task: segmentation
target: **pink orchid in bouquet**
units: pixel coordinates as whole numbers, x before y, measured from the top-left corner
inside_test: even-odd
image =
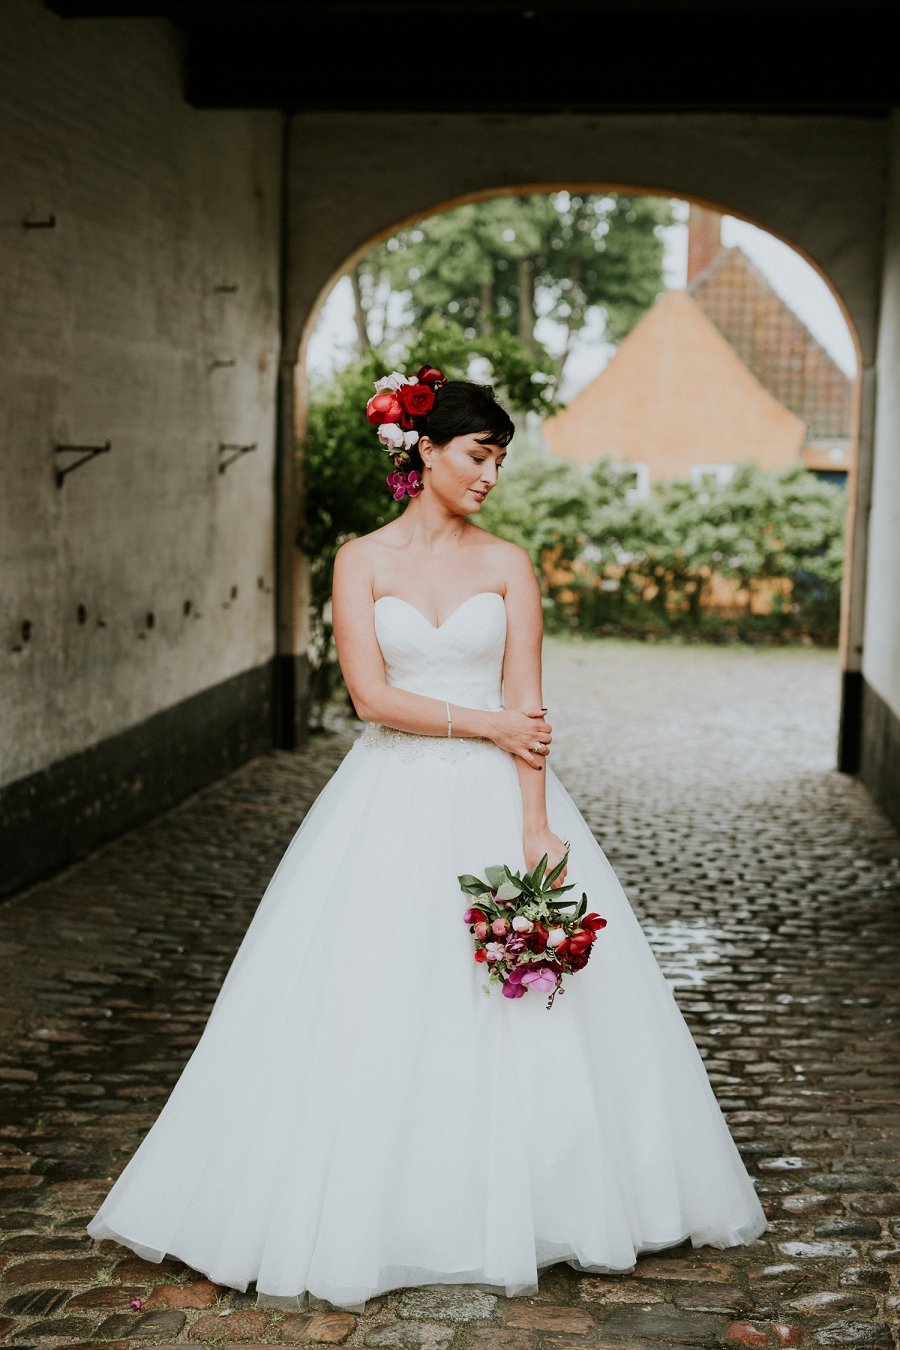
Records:
[[[500,983],[505,997],[520,998],[530,989],[549,993],[547,1008],[551,1007],[557,993],[564,993],[562,976],[584,968],[590,956],[592,945],[608,920],[593,912],[587,913],[587,896],[583,892],[579,901],[559,899],[575,886],[554,886],[569,861],[569,845],[562,859],[549,872],[547,853],[531,872],[514,873],[505,864],[485,868],[485,881],[466,873],[457,877],[462,891],[476,898],[478,903],[467,908],[463,916],[475,940],[474,959],[488,967],[488,983],[482,986],[489,995],[491,982]],[[566,915],[560,912],[573,906],[575,911]]]

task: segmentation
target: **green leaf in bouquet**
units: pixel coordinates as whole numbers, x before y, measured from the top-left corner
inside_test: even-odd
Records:
[[[560,901],[558,897],[574,888],[574,883],[569,885],[553,888],[552,892],[546,898],[546,903],[555,907],[561,903],[567,906],[573,904],[573,900]]]
[[[533,895],[533,891],[529,884],[527,872],[523,877],[520,873],[511,871],[508,867],[505,867],[505,872],[508,879],[509,883],[517,887],[517,893],[524,896],[529,896]]]
[[[586,893],[582,892],[582,896],[577,908],[575,917],[579,919],[586,913],[587,899]]]
[[[485,874],[491,890],[496,890],[505,878],[507,869],[502,865],[495,865],[485,868]]]
[[[478,897],[491,894],[491,888],[477,878],[469,874],[464,874],[457,877],[461,888],[466,893]]]
[[[561,859],[547,875],[545,881],[547,885],[552,887],[552,883],[559,877],[566,866],[569,855],[568,848]]]
[[[548,854],[545,853],[540,861],[535,867],[531,876],[531,883],[534,891],[540,890],[541,885],[548,862]]]
[[[496,890],[497,899],[509,900],[518,898],[522,893],[521,883],[510,880],[506,880]]]

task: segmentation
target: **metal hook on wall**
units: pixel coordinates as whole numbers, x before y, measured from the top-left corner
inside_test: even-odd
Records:
[[[36,228],[55,228],[56,222],[55,214],[51,213],[46,219],[38,220],[23,219],[22,223],[25,228],[35,229]]]
[[[225,469],[243,454],[251,451],[255,451],[258,443],[254,443],[243,445],[232,443],[219,443],[219,454],[231,450],[236,452],[230,458],[219,463],[218,470],[220,474],[225,472]]]
[[[65,476],[99,454],[109,452],[111,448],[111,443],[108,439],[104,444],[99,446],[77,445],[57,445],[55,449],[56,453],[67,452],[77,452],[82,454],[81,458],[70,464],[65,469],[56,469],[56,484],[58,488],[62,486]]]

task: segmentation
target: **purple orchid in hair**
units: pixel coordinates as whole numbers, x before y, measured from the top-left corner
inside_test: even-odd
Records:
[[[386,478],[387,485],[391,488],[395,500],[402,500],[405,495],[412,497],[417,496],[422,490],[422,477],[418,470],[413,469],[405,474],[401,470],[396,470]]]

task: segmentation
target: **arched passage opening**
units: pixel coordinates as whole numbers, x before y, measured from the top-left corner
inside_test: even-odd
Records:
[[[848,708],[848,690],[852,698],[852,677],[861,636],[865,551],[858,531],[853,528],[860,512],[858,457],[860,430],[862,346],[851,313],[834,281],[808,251],[757,216],[733,208],[729,203],[692,193],[672,193],[671,188],[644,184],[584,180],[574,183],[525,184],[486,188],[431,205],[428,210],[392,223],[357,247],[320,289],[311,307],[300,340],[295,393],[296,435],[302,439],[308,395],[306,363],[310,339],[326,301],[339,279],[375,246],[403,228],[468,203],[536,193],[619,194],[637,197],[673,196],[698,216],[698,238],[690,231],[690,251],[697,245],[698,257],[688,261],[684,300],[719,324],[725,338],[741,354],[751,380],[775,407],[778,402],[785,421],[793,417],[788,390],[792,378],[791,371],[773,369],[772,334],[753,333],[753,321],[742,315],[743,331],[728,331],[726,296],[718,273],[727,272],[728,254],[742,253],[700,236],[711,220],[729,219],[743,222],[781,242],[819,276],[833,298],[846,326],[846,345],[855,356],[852,373],[846,374],[846,445],[820,445],[819,427],[805,428],[791,455],[822,476],[829,476],[829,453],[833,470],[836,450],[846,478],[844,540],[845,544],[838,656],[843,674],[844,708],[835,759],[841,768],[854,770],[853,708]],[[782,301],[771,289],[767,297],[770,311]],[[790,321],[806,331],[802,322],[785,305]],[[564,453],[572,447],[571,437],[558,447]],[[812,349],[818,346],[811,334],[806,333]],[[833,426],[831,442],[840,439]],[[787,427],[788,438],[799,434]],[[745,273],[753,272],[752,260]],[[768,359],[769,371],[762,369]]]

